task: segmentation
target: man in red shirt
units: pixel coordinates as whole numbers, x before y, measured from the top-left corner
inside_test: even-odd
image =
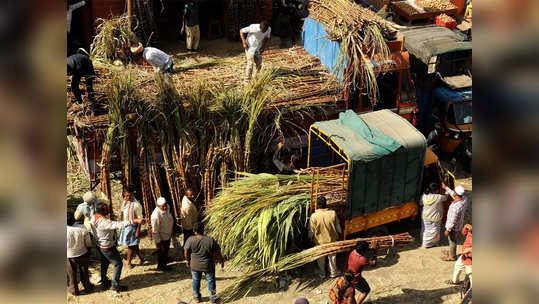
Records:
[[[365,241],[361,241],[357,243],[355,250],[350,252],[347,263],[347,270],[350,270],[354,275],[354,279],[352,280],[352,284],[356,290],[358,290],[360,294],[357,301],[357,304],[361,304],[365,299],[370,291],[370,287],[366,280],[363,278],[361,274],[365,266],[370,265],[374,266],[376,263],[376,259],[370,260],[366,257],[369,247],[369,243]]]
[[[466,236],[465,243],[464,241],[462,248],[462,252],[458,254],[460,255],[455,264],[454,269],[452,280],[448,281],[447,284],[455,285],[459,284],[459,275],[464,269],[470,280],[470,285],[472,285],[472,224],[466,224],[462,230],[462,234]]]

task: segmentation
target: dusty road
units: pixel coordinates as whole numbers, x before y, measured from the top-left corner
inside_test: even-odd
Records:
[[[364,276],[372,287],[367,303],[458,303],[460,299],[459,289],[445,284],[445,280],[449,279],[453,269],[453,263],[440,261],[441,250],[448,247],[445,239],[441,247],[426,249],[417,248],[417,244],[402,248],[389,256],[380,260],[377,267],[364,271]],[[148,239],[143,239],[142,244],[143,253],[147,258],[147,264],[122,272],[122,284],[127,285],[130,289],[116,298],[112,291],[98,291],[91,294],[74,297],[68,294],[68,303],[146,303],[151,304],[177,303],[180,299],[192,304],[191,278],[186,266],[181,260],[180,248],[171,248],[171,255],[176,260],[170,264],[174,266],[174,271],[163,273],[151,270],[156,268],[156,256],[150,255],[155,249]],[[316,275],[316,265],[312,264],[289,273],[290,283],[288,290],[281,292],[272,282],[261,282],[250,296],[232,303],[253,303],[260,304],[293,303],[297,297],[306,297],[313,303],[325,303],[331,280],[321,280]],[[225,272],[217,266],[217,289],[221,290],[240,274],[240,272]],[[415,238],[419,231],[411,225],[396,225],[390,228],[390,232],[395,233],[408,229]],[[92,277],[91,282],[99,281],[99,267],[97,261],[91,268]],[[471,178],[458,180],[468,190],[467,195],[471,196]],[[201,290],[204,299],[208,301],[207,284],[203,281]],[[471,205],[466,220],[471,223]],[[344,256],[339,256],[339,265],[344,264]],[[112,267],[109,267],[109,278],[112,274]]]
[[[425,250],[414,246],[410,246],[385,259],[380,260],[376,268],[365,270],[364,275],[372,289],[368,303],[459,303],[460,295],[459,290],[444,283],[452,274],[453,263],[441,261],[439,257],[444,246]],[[75,297],[68,295],[68,303],[177,303],[178,298],[192,304],[191,278],[183,262],[173,261],[174,270],[167,273],[161,273],[150,270],[156,267],[156,256],[150,256],[148,265],[136,266],[131,270],[122,272],[122,283],[129,287],[129,291],[121,293],[121,297],[114,297],[113,291],[99,292]],[[287,291],[283,293],[270,282],[261,282],[257,289],[249,296],[233,303],[255,303],[259,304],[272,303],[292,303],[297,297],[306,297],[313,303],[324,303],[332,280],[326,280],[318,279],[315,272],[315,265],[309,265],[289,275],[292,281]],[[228,285],[240,272],[223,272],[218,265],[217,270],[217,286],[218,290]],[[97,264],[92,270],[92,281],[96,283],[99,279]],[[208,295],[205,282],[203,281],[201,291],[206,300]],[[144,253],[148,256],[152,250],[146,247],[150,243],[146,240]],[[173,249],[171,254],[175,257],[179,257],[179,249]],[[341,257],[338,262],[344,262]],[[109,276],[113,273],[109,269]]]

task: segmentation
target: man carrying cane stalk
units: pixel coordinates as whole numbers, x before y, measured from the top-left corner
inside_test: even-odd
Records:
[[[360,292],[357,302],[359,304],[363,302],[371,290],[369,285],[367,281],[362,277],[362,272],[364,267],[369,265],[373,266],[376,265],[376,259],[369,260],[366,256],[369,249],[369,243],[365,241],[361,241],[357,243],[356,247],[349,255],[347,265],[347,270],[353,272],[354,278],[351,282],[354,288]]]

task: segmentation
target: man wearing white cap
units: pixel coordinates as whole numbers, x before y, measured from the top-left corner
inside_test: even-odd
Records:
[[[170,56],[164,52],[156,48],[152,47],[148,47],[144,48],[140,42],[139,42],[137,46],[131,46],[130,49],[132,53],[136,55],[142,52],[142,58],[147,62],[153,66],[156,70],[162,73],[173,73],[173,62]]]
[[[173,232],[173,218],[168,208],[165,198],[159,197],[157,201],[157,206],[154,210],[151,215],[151,225],[153,237],[155,243],[158,250],[158,265],[157,269],[163,271],[169,270],[167,265],[169,246],[170,248],[170,242]]]
[[[87,191],[82,198],[84,202],[78,205],[74,214],[75,220],[79,221],[83,219],[84,225],[89,232],[92,233],[91,224],[90,226],[91,220],[95,213],[95,203],[97,199],[94,193],[90,191]]]
[[[457,257],[456,252],[456,246],[457,236],[458,232],[462,230],[464,223],[464,216],[466,211],[467,205],[467,198],[464,194],[465,190],[461,185],[457,186],[454,191],[452,190],[444,184],[441,184],[446,191],[453,199],[453,201],[449,207],[445,226],[445,230],[444,234],[449,240],[449,251],[445,252],[445,256],[441,258],[445,261],[456,261]]]

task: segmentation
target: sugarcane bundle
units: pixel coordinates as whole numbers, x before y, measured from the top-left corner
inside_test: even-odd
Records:
[[[340,43],[340,54],[333,72],[338,76],[342,75],[345,85],[357,87],[360,80],[368,93],[376,89],[376,76],[370,59],[376,58],[383,60],[389,56],[389,50],[385,40],[393,38],[396,32],[394,25],[380,17],[370,10],[359,5],[350,0],[310,0],[310,17],[323,25],[328,33],[329,39]]]
[[[240,277],[218,294],[218,297],[225,302],[228,302],[243,297],[247,296],[256,283],[266,278],[276,275],[277,273],[297,268],[304,265],[315,261],[323,257],[334,254],[343,252],[347,252],[353,249],[359,241],[365,241],[370,242],[370,248],[373,249],[406,246],[415,240],[407,233],[394,235],[368,238],[362,238],[347,240],[321,245],[293,254],[288,255],[284,257],[277,262],[263,269],[253,271],[245,274]]]
[[[111,215],[113,215],[112,210],[112,205],[110,183],[109,178],[111,157],[113,149],[117,147],[120,148],[120,153],[123,159],[128,159],[129,150],[126,136],[127,130],[127,114],[132,112],[134,102],[137,98],[133,74],[131,70],[114,73],[111,79],[111,82],[106,91],[109,111],[109,124],[102,150],[101,173],[101,189],[110,202]]]
[[[272,92],[272,104],[281,106],[316,103],[323,98],[336,101],[341,98],[342,90],[340,85],[336,78],[329,74],[316,57],[308,54],[301,46],[289,49],[272,50],[264,53],[264,67],[275,67],[275,74],[271,82],[267,84]],[[221,58],[210,56],[195,59],[190,57],[180,58],[174,58],[174,66],[176,71],[181,71],[173,75],[170,80],[176,89],[193,89],[202,82],[209,88],[235,89],[242,87],[243,73],[245,66],[245,57],[242,53],[233,57]],[[94,80],[94,94],[98,103],[107,104],[105,91],[114,73],[125,68],[115,66],[106,61],[99,59],[94,62],[94,67],[99,77]],[[138,89],[145,100],[157,101],[159,92],[154,84],[154,72],[152,66],[145,66],[127,65],[133,69]],[[82,114],[80,110],[75,107],[71,107],[74,116]],[[68,98],[75,106],[74,95],[68,91]],[[68,85],[71,77],[67,77]]]
[[[248,270],[261,269],[275,263],[291,249],[295,237],[306,227],[308,207],[310,200],[309,192],[311,187],[309,175],[275,175],[264,173],[258,174],[238,173],[241,177],[232,182],[213,199],[205,219],[208,231],[220,244],[224,255],[232,261],[227,265],[238,268],[247,265]]]
[[[96,34],[90,46],[90,53],[93,61],[112,62],[116,60],[125,61],[130,56],[129,47],[132,44],[136,43],[138,39],[134,33],[128,28],[128,17],[125,15],[109,19],[97,18]]]
[[[104,147],[103,172],[104,192],[109,193],[107,180],[109,173],[108,159],[113,155],[112,150],[120,147],[125,177],[129,177],[133,168],[124,163],[129,160],[129,151],[136,151],[139,161],[138,171],[142,187],[142,196],[147,210],[151,210],[155,200],[161,193],[161,187],[169,188],[175,207],[179,202],[187,187],[192,188],[197,193],[203,191],[206,205],[210,203],[217,187],[226,185],[233,172],[242,171],[252,171],[256,164],[251,151],[258,147],[268,148],[274,137],[282,135],[281,127],[299,134],[304,131],[291,120],[283,119],[283,115],[293,115],[297,120],[312,116],[311,111],[318,111],[318,105],[275,107],[273,97],[286,89],[276,87],[277,79],[284,73],[282,69],[273,65],[267,65],[252,81],[248,88],[230,87],[221,82],[214,86],[201,82],[197,84],[179,84],[176,75],[169,77],[129,65],[124,69],[101,69],[99,74],[106,82],[99,80],[96,86],[106,93],[104,99],[109,110],[108,123],[110,134]],[[165,172],[164,178],[160,178],[156,149],[162,153]],[[128,120],[137,137],[137,145],[129,146]]]

